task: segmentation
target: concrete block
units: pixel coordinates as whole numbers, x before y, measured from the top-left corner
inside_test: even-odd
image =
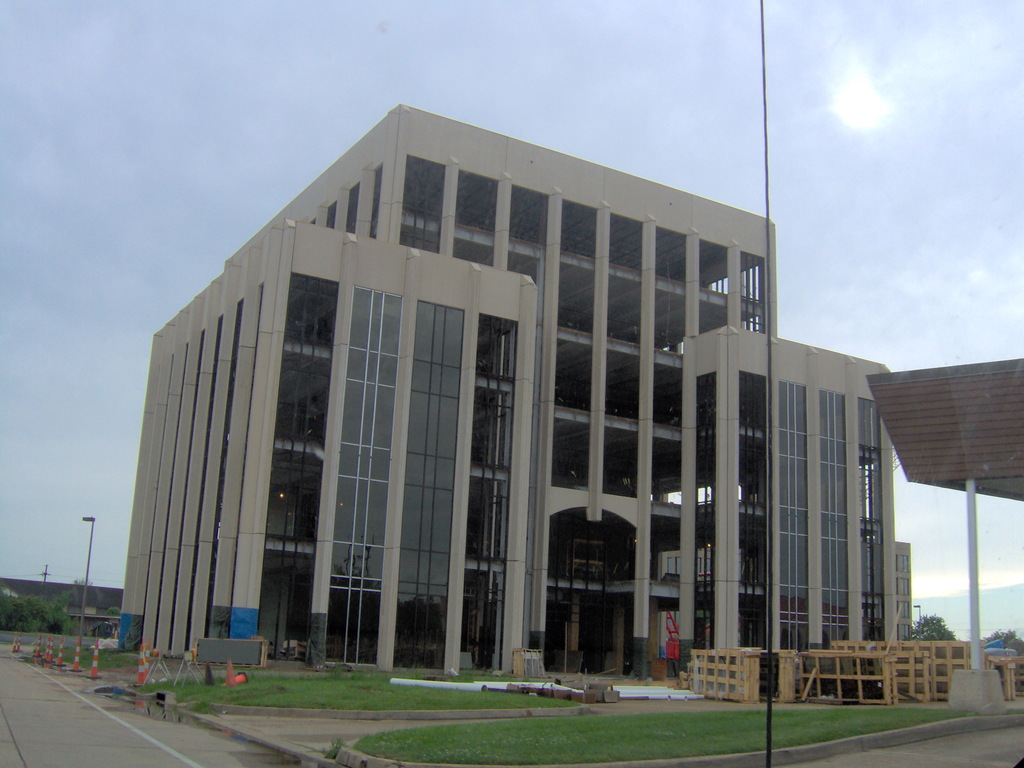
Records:
[[[953,673],[949,697],[949,709],[955,711],[971,712],[976,714],[987,715],[1006,714],[1006,705],[1001,689],[999,676],[997,670],[955,670]]]

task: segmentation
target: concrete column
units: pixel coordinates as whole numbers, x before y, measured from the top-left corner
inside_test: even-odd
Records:
[[[295,246],[295,226],[286,226],[282,236],[282,248],[265,251],[263,260],[248,260],[245,282],[245,308],[241,330],[238,373],[236,377],[231,434],[243,436],[229,452],[228,473],[224,510],[231,513],[222,515],[222,531],[235,546],[234,562],[226,561],[225,566],[233,566],[226,585],[230,595],[231,637],[246,638],[259,633],[258,621],[266,529],[266,512],[272,466],[273,446],[292,259]],[[218,566],[218,586],[223,584]]]
[[[808,532],[808,640],[811,648],[821,647],[823,625],[822,616],[822,522],[821,499],[821,462],[820,365],[820,356],[816,349],[809,348],[806,355],[807,375],[806,393],[807,399],[807,447],[808,485],[807,490],[808,512],[807,528]]]
[[[168,328],[168,365],[163,369],[157,403],[157,419],[160,426],[159,483],[147,497],[146,508],[152,519],[146,593],[146,607],[143,625],[143,639],[155,642],[162,622],[168,622],[166,614],[160,616],[162,576],[168,521],[169,498],[174,468],[174,449],[181,398],[181,382],[185,364],[184,343],[187,332],[188,316],[187,311],[182,311],[175,319],[172,327]]]
[[[509,174],[504,173],[498,181],[494,241],[494,252],[493,267],[506,271],[508,262],[508,248],[509,242],[512,182]]]
[[[634,648],[642,644],[637,641],[650,637],[648,629],[651,612],[650,584],[651,536],[651,467],[653,456],[653,418],[655,271],[656,222],[650,217],[643,223],[641,261],[641,313],[640,330],[638,451],[637,504],[637,542],[634,567],[635,571],[633,610],[633,628]],[[633,674],[644,678],[649,674],[646,654],[643,659],[633,658]]]
[[[466,287],[467,302],[464,322],[459,397],[459,422],[457,431],[455,478],[468,478],[470,473],[476,370],[476,353],[479,330],[481,266],[473,263]],[[468,483],[456,483],[453,493],[453,504],[451,525],[444,668],[459,670],[461,666],[461,635],[464,600],[466,531],[468,514]]]
[[[187,619],[187,607],[191,596],[189,588],[195,547],[196,507],[205,433],[208,400],[201,397],[203,388],[202,368],[206,355],[206,345],[209,334],[204,333],[208,317],[206,306],[208,298],[204,292],[191,304],[188,359],[183,382],[182,413],[179,422],[179,435],[176,463],[184,474],[182,480],[172,492],[171,508],[180,523],[174,527],[173,542],[169,542],[168,554],[176,549],[176,557],[165,557],[164,588],[169,597],[169,635],[164,645],[158,647],[168,652],[181,653],[186,649]],[[208,380],[205,389],[208,396]]]
[[[526,612],[527,542],[530,525],[530,486],[533,409],[533,383],[535,379],[535,346],[533,336],[534,321],[537,309],[537,287],[525,275],[520,282],[513,422],[513,441],[511,454],[508,531],[508,540],[505,569],[505,600],[504,635],[502,639],[502,669],[512,669],[512,649],[526,642],[528,616]]]
[[[700,249],[700,238],[697,232],[686,235],[685,275],[686,279],[685,308],[685,333],[687,337],[694,337],[699,335],[700,301],[700,261],[699,257]]]
[[[373,202],[373,198],[375,175],[375,170],[373,166],[365,168],[361,171],[359,184],[357,212],[356,235],[360,237],[370,237]],[[404,158],[401,170],[401,176],[404,180]]]
[[[337,506],[337,488],[339,469],[339,452],[343,415],[350,332],[352,320],[351,314],[355,267],[354,260],[346,251],[346,247],[354,247],[357,238],[345,234],[340,264],[339,287],[331,365],[331,379],[326,417],[324,453],[311,601],[311,626],[307,652],[307,666],[318,667],[325,663],[335,518]]]
[[[742,329],[741,296],[741,248],[734,242],[727,248],[727,273],[728,283],[727,306],[727,325],[735,329]]]
[[[714,631],[715,647],[732,649],[738,645],[739,551],[739,531],[738,462],[739,440],[738,354],[735,329],[720,329],[717,338],[718,350],[716,408],[716,497],[715,505],[716,525],[714,568],[715,580],[715,604]]]
[[[548,498],[550,494],[554,408],[553,399],[557,353],[558,302],[560,270],[560,238],[563,196],[559,188],[553,188],[548,198],[548,220],[544,270],[543,321],[541,327],[541,356],[539,364],[540,392],[539,396],[538,453],[538,497],[534,517],[535,545],[533,564],[533,612],[530,619],[531,647],[543,647],[546,619],[547,573],[550,516],[559,510],[549,509]]]
[[[459,172],[459,161],[451,156],[446,167],[440,230],[440,253],[452,256],[454,247],[455,213]]]
[[[208,582],[208,555],[204,571],[199,567],[202,516],[199,502],[203,495],[202,479],[212,436],[212,421],[209,406],[214,393],[212,372],[215,360],[218,316],[221,311],[219,283],[214,283],[204,291],[201,327],[205,334],[201,358],[198,362],[198,370],[195,415],[192,431],[192,446],[189,468],[189,484],[184,502],[185,515],[178,571],[178,590],[175,598],[174,623],[170,648],[171,652],[181,652],[192,646],[202,634],[195,631],[195,616],[198,611],[205,618],[206,586]],[[201,575],[205,577],[201,589],[199,583]],[[191,605],[192,624],[188,623]]]
[[[848,593],[848,608],[849,636],[851,640],[863,640],[862,602],[863,598],[863,574],[861,554],[863,545],[860,529],[861,505],[860,491],[858,403],[857,399],[858,385],[864,378],[855,361],[848,357],[845,366],[846,482]]]
[[[378,667],[386,671],[393,669],[394,657],[398,589],[397,585],[401,543],[401,535],[407,455],[404,449],[407,439],[415,333],[416,309],[419,293],[418,287],[420,273],[419,250],[409,249],[404,278],[399,361],[396,380],[396,397],[391,441],[392,451],[384,561],[384,571],[377,655]]]
[[[589,504],[587,514],[589,520],[597,522],[601,520],[603,508],[604,442],[607,356],[608,270],[610,208],[607,203],[602,203],[602,207],[597,210],[596,233],[596,250],[594,264],[594,291],[591,364],[591,389],[589,479]]]
[[[694,339],[683,355],[681,424],[682,432],[681,461],[681,486],[683,490],[680,520],[680,598],[678,623],[680,628],[681,642],[688,642],[693,647],[695,618],[694,614],[696,561],[695,519],[696,515],[696,464],[697,460],[696,443],[697,409],[696,404],[697,356]]]
[[[127,649],[135,650],[141,637],[141,624],[146,607],[146,581],[150,556],[149,545],[153,521],[150,507],[145,500],[157,481],[158,449],[162,426],[158,419],[158,405],[160,385],[163,377],[161,372],[166,360],[164,355],[166,328],[154,335],[152,342],[147,388],[145,397],[138,463],[137,467],[125,575],[125,585],[122,602],[122,616],[118,642]],[[131,630],[133,620],[137,631],[133,634]]]

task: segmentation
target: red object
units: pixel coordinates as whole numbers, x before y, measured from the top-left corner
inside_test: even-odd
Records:
[[[73,664],[72,668],[72,672],[81,672],[80,661],[81,637],[79,636],[76,640],[75,652]]]
[[[666,642],[666,658],[670,660],[678,660],[680,652],[680,643],[677,638],[671,637]]]

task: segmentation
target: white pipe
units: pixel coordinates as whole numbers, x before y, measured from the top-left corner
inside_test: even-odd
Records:
[[[474,692],[478,692],[482,690],[482,683],[462,683],[443,681],[436,681],[413,679],[391,678],[390,683],[395,685],[430,688],[448,690]]]

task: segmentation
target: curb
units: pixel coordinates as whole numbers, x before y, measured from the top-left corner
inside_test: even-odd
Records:
[[[187,718],[211,729],[228,733],[234,737],[239,737],[265,748],[280,753],[296,760],[303,766],[314,765],[324,768],[338,768],[336,762],[316,753],[303,750],[297,747],[274,740],[260,733],[252,731],[224,722],[218,718],[190,712],[185,708],[175,707],[177,714],[183,718]]]
[[[847,754],[897,746],[966,733],[1024,726],[1024,715],[1008,715],[968,717],[932,723],[891,731],[887,731],[805,746],[780,749],[772,751],[772,764],[789,765]],[[757,768],[764,765],[765,755],[763,751],[738,754],[622,762],[532,765],[527,768],[636,768]],[[374,757],[349,748],[341,747],[335,764],[351,768],[467,768],[467,765],[451,764],[422,763]],[[509,768],[509,766],[479,765],[474,768]]]
[[[213,704],[213,708],[220,714],[229,715],[295,718],[382,721],[387,720],[427,721],[480,720],[579,716],[593,713],[588,706],[565,708],[512,709],[460,710],[413,710],[409,711],[391,710],[374,711],[362,710],[328,710]]]

